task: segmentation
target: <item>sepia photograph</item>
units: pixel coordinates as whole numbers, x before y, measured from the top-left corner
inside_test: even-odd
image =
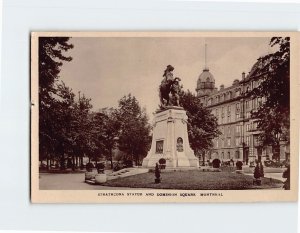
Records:
[[[206,32],[66,32],[33,32],[31,42],[31,202],[71,202],[75,203],[144,202],[240,202],[263,201],[297,201],[298,165],[298,127],[297,82],[299,77],[295,65],[299,58],[298,34],[291,32]]]

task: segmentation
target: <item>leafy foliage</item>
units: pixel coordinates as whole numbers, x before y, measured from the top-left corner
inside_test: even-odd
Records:
[[[57,85],[60,69],[62,65],[62,61],[72,61],[71,57],[64,56],[63,53],[74,47],[73,45],[68,43],[69,38],[65,37],[41,37],[39,40],[39,120],[39,149],[40,159],[47,158],[56,154],[55,151],[59,151],[63,153],[63,147],[69,143],[65,140],[61,140],[65,132],[61,135],[60,126],[63,124],[56,119],[64,120],[69,120],[71,110],[69,108],[72,104],[74,100],[74,95],[71,94],[69,89],[63,84]],[[62,115],[61,107],[66,107],[66,113]]]
[[[199,98],[197,97],[189,91],[186,92],[182,92],[180,100],[182,107],[187,111],[188,121],[188,132],[189,140],[191,147],[195,152],[199,156],[212,147],[213,145],[212,139],[221,134],[217,127],[218,126],[216,117],[211,114],[210,110],[203,108]]]
[[[116,109],[110,108],[112,109],[103,109],[103,111],[99,112],[97,112],[93,118],[93,136],[94,142],[96,146],[98,155],[100,154],[104,155],[107,160],[110,160],[111,164],[111,168],[113,168],[113,151],[117,146],[117,139],[119,134],[120,128],[120,122],[118,121]]]
[[[146,154],[150,147],[151,138],[150,135],[150,126],[148,122],[148,118],[146,114],[145,109],[141,109],[141,108],[136,98],[130,94],[125,96],[119,100],[119,106],[117,112],[118,121],[120,122],[120,131],[118,143],[119,149],[127,154],[128,158],[135,161],[136,165],[138,165],[141,159],[146,156]]]
[[[236,165],[237,170],[242,170],[243,162],[239,161],[238,162],[237,160]]]
[[[280,139],[289,141],[290,113],[290,87],[289,89],[290,81],[290,37],[281,38],[283,37],[273,37],[270,42],[270,46],[274,46],[278,47],[278,50],[259,59],[260,64],[253,73],[251,78],[262,78],[262,81],[260,85],[252,90],[249,94],[251,96],[261,98],[264,100],[262,104],[257,111],[252,111],[252,116],[258,119],[258,129],[261,130],[260,139],[263,145],[278,144]]]

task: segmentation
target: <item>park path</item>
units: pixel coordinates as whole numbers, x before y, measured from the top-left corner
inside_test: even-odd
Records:
[[[123,190],[134,189],[136,188],[116,187],[112,187],[97,185],[91,185],[84,182],[85,178],[85,174],[83,173],[58,174],[48,173],[41,173],[39,177],[39,186],[40,190]]]
[[[283,183],[286,179],[287,178],[282,178],[283,173],[265,173],[264,176],[266,178],[270,178],[282,181]],[[252,176],[253,178],[253,173],[244,173],[245,175]]]

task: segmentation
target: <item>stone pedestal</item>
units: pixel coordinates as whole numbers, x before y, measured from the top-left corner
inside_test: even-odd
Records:
[[[146,158],[144,158],[142,165],[144,167],[155,167],[155,164],[162,158],[166,159],[166,168],[191,167],[199,167],[199,161],[190,147],[188,138],[187,125],[187,120],[188,118],[184,109],[180,107],[169,107],[168,109],[161,111],[156,112],[154,119],[154,124],[152,141],[151,148]]]

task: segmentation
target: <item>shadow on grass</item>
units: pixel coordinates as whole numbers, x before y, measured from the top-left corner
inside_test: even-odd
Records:
[[[195,170],[191,171],[177,171],[165,173],[161,173],[161,183],[157,184],[154,183],[155,176],[154,173],[146,173],[123,178],[119,178],[114,180],[111,180],[102,185],[116,187],[145,188],[154,189],[167,189],[190,190],[234,190],[257,189],[268,189],[279,188],[282,186],[282,182],[278,180],[267,178],[262,178],[262,186],[257,186],[253,185],[253,177],[242,174],[238,174],[230,172],[203,172]]]

